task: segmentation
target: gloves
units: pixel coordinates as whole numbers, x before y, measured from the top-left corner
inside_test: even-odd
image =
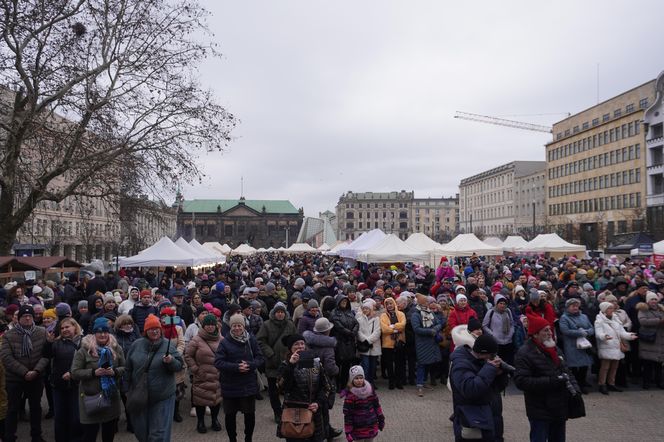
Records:
[[[347,442],[353,442],[354,439],[353,438],[351,434],[350,433],[346,433],[346,438]]]

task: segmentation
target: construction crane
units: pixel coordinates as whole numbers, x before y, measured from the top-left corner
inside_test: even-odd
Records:
[[[456,118],[503,126],[511,127],[519,129],[535,131],[537,132],[552,133],[552,127],[548,126],[527,123],[494,117],[458,111],[456,111],[454,118]]]

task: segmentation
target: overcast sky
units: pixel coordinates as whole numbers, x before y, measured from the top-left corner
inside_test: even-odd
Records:
[[[239,198],[241,175],[244,179],[244,194],[247,199],[287,199],[311,216],[335,207],[340,195],[346,192],[414,190],[416,197],[438,197],[455,195],[460,179],[513,160],[544,160],[544,144],[552,138],[546,134],[453,119],[456,110],[548,125],[597,103],[597,62],[600,66],[599,95],[602,101],[656,77],[664,67],[661,55],[663,3],[659,1],[476,1],[472,2],[410,1],[298,1],[202,0],[212,14],[210,24],[224,57],[206,62],[201,69],[202,84],[215,90],[220,101],[242,121],[234,132],[235,139],[225,154],[203,157],[206,179],[202,185],[184,187],[185,198]]]

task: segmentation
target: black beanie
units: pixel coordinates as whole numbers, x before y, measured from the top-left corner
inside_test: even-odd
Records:
[[[468,328],[468,332],[471,332],[482,328],[481,324],[478,319],[474,317],[470,317],[467,328]]]
[[[487,334],[483,334],[476,339],[473,346],[473,351],[478,354],[496,354],[498,350],[498,346],[497,342],[493,336]]]

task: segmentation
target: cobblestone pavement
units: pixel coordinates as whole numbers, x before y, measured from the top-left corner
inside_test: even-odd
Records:
[[[664,390],[633,390],[622,393],[612,393],[607,397],[595,391],[585,397],[587,418],[568,421],[567,441],[612,441],[663,440],[664,425],[661,416],[664,399]],[[384,441],[400,441],[435,442],[453,440],[451,423],[448,419],[451,413],[451,394],[446,387],[440,386],[425,392],[425,397],[419,398],[414,387],[407,387],[403,390],[388,390],[385,381],[379,380],[379,396],[386,418],[386,429],[377,439]],[[528,426],[523,398],[519,391],[510,386],[504,399],[505,441],[528,441]],[[189,409],[182,404],[183,423],[173,423],[173,441],[228,441],[225,431],[216,433],[209,430],[203,436],[195,431],[196,419],[189,416]],[[266,392],[265,399],[257,402],[256,427],[253,440],[257,442],[279,440],[275,436],[276,429]],[[342,428],[343,421],[341,404],[338,400],[331,413],[333,427]],[[134,436],[124,431],[125,424],[123,416],[120,422],[120,430],[114,441],[135,441]],[[48,441],[53,441],[53,420],[44,421],[44,438]],[[21,422],[18,435],[20,441],[29,441],[29,425]],[[243,429],[242,417],[238,414],[238,433],[242,441]],[[342,436],[337,441],[346,441]],[[223,414],[220,419],[223,427]],[[209,416],[206,420],[209,426]]]

